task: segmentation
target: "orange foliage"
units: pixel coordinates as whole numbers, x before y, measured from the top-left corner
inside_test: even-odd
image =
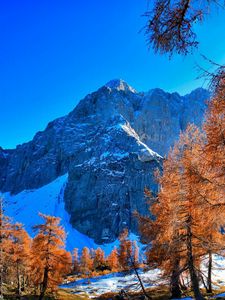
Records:
[[[81,259],[80,263],[81,267],[81,272],[84,274],[89,275],[93,268],[93,259],[91,258],[89,249],[86,247],[84,247],[82,251]]]
[[[158,267],[162,269],[164,275],[170,279],[171,285],[171,290],[175,289],[179,296],[180,275],[188,268],[196,299],[202,298],[199,288],[198,277],[196,272],[199,268],[202,257],[210,253],[217,252],[224,247],[221,243],[222,235],[220,231],[220,227],[223,223],[224,215],[224,210],[220,204],[221,189],[216,187],[218,182],[212,185],[212,168],[208,166],[209,158],[206,149],[208,147],[204,136],[194,125],[189,125],[185,133],[181,134],[179,142],[174,146],[163,166],[163,175],[158,178],[160,186],[160,191],[158,195],[150,209],[155,219],[154,221],[144,217],[139,217],[140,223],[140,229],[146,242],[151,243],[151,248],[147,253],[149,264],[153,267]],[[218,168],[213,171],[218,172],[220,168]]]
[[[39,231],[33,240],[31,251],[31,255],[32,259],[31,262],[32,280],[35,286],[40,286],[40,295],[39,299],[43,299],[45,293],[48,289],[52,291],[57,289],[58,285],[62,282],[63,277],[70,272],[72,261],[70,253],[64,249],[64,245],[65,233],[63,228],[59,225],[60,219],[55,217],[39,214],[44,219],[44,223],[39,225],[34,226],[34,230]]]
[[[80,269],[79,257],[78,252],[78,248],[75,248],[73,251],[73,272],[75,273],[79,273]]]
[[[95,251],[94,256],[93,265],[95,269],[101,269],[101,266],[102,268],[105,264],[105,256],[104,252],[101,248],[97,248]]]
[[[22,288],[25,289],[26,285],[26,281],[28,277],[30,252],[30,242],[31,240],[27,233],[23,228],[21,224],[12,224],[11,219],[4,215],[3,208],[3,201],[4,200],[0,199],[0,254],[1,286],[3,282],[7,283],[11,282],[11,284],[14,288],[14,281],[16,284],[16,289],[18,294],[20,294]],[[2,285],[0,289],[2,292]]]
[[[117,272],[119,269],[118,251],[116,247],[111,251],[111,252],[107,259],[108,264],[110,268],[113,272]]]
[[[128,230],[126,229],[121,233],[119,238],[120,242],[118,253],[119,263],[121,271],[122,270],[127,270],[134,267],[134,265],[138,266],[138,254],[139,250],[137,244],[128,239]]]

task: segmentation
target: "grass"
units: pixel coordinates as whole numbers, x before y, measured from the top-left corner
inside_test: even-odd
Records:
[[[85,293],[83,294],[78,295],[73,293],[73,291],[69,289],[60,289],[53,295],[46,295],[44,298],[44,300],[89,300],[90,298]],[[20,297],[14,293],[10,292],[6,293],[8,294],[4,294],[4,300],[14,300],[18,299],[23,300],[38,300],[39,297],[36,295],[31,295],[33,294],[27,295],[21,295]]]
[[[59,290],[56,297],[57,300],[86,300],[90,299],[87,294],[83,294],[79,295],[75,294],[72,293],[72,290],[68,289],[59,289]]]
[[[149,297],[153,300],[165,300],[169,299],[170,295],[168,287],[162,287],[158,288],[154,288],[148,289],[146,290]],[[100,296],[96,297],[96,299],[101,300],[109,300],[107,299],[117,300],[119,299],[118,294],[112,293],[107,293]],[[129,299],[134,299],[132,300],[139,299],[140,299],[143,294],[142,292],[128,292]]]

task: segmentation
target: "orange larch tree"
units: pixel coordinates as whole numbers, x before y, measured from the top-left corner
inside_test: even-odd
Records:
[[[81,268],[81,272],[84,274],[89,276],[93,269],[93,260],[90,254],[90,252],[88,248],[86,247],[84,247],[82,251],[80,263]]]
[[[51,291],[55,291],[60,283],[62,282],[64,276],[70,272],[72,264],[71,254],[64,249],[65,245],[65,232],[63,228],[59,225],[60,219],[56,217],[40,214],[40,216],[44,219],[44,223],[34,226],[34,230],[37,231],[37,235],[33,239],[31,251],[31,269],[33,274],[32,278],[34,285],[40,287],[40,292],[39,299],[42,300],[47,290]]]
[[[107,259],[108,264],[111,270],[111,271],[116,272],[119,270],[119,264],[118,255],[118,251],[116,247],[111,251],[111,252]]]
[[[72,268],[74,273],[79,273],[80,271],[80,264],[79,259],[78,248],[75,248],[73,251],[73,268]]]
[[[127,229],[123,229],[125,230],[120,234],[119,239],[120,242],[118,252],[119,262],[121,270],[125,270],[129,269],[130,263],[130,257],[132,253],[132,244],[130,240],[129,242],[128,235],[128,231]]]
[[[31,239],[26,231],[21,224],[16,223],[12,228],[12,233],[10,239],[11,241],[10,246],[12,246],[8,248],[10,255],[12,264],[13,274],[16,270],[17,293],[19,295],[21,295],[21,289],[25,290],[25,282],[27,281],[30,267],[30,257]]]
[[[209,103],[205,121],[203,125],[204,132],[206,133],[206,140],[204,144],[203,149],[201,152],[201,157],[198,162],[198,168],[192,164],[192,176],[195,176],[195,182],[197,181],[196,191],[198,195],[203,201],[207,203],[207,209],[205,209],[206,223],[208,227],[206,231],[205,240],[207,237],[208,253],[208,268],[207,291],[212,293],[211,274],[213,266],[212,263],[212,253],[223,254],[225,247],[225,243],[221,230],[225,225],[225,203],[224,199],[225,189],[225,114],[225,77],[224,72],[220,71],[213,79],[214,95]]]
[[[182,242],[179,236],[178,224],[176,220],[177,210],[178,208],[175,204],[179,197],[177,190],[179,182],[178,163],[176,157],[176,149],[175,149],[169,153],[167,160],[164,161],[163,168],[163,174],[161,178],[158,173],[157,175],[161,188],[157,197],[153,197],[150,191],[145,190],[146,197],[148,198],[150,205],[150,212],[153,218],[138,216],[142,242],[149,245],[146,252],[147,260],[149,267],[153,269],[158,268],[162,271],[162,276],[169,281],[172,295],[172,297],[178,298],[181,296],[181,292],[179,280],[184,267],[181,263],[182,247]]]
[[[151,247],[147,254],[149,264],[154,268],[157,267],[163,271],[163,275],[170,281],[171,292],[173,297],[181,297],[180,280],[180,276],[184,271],[188,269],[190,274],[192,285],[195,292],[195,297],[201,300],[201,295],[195,266],[196,267],[199,261],[198,246],[194,247],[192,237],[193,232],[188,232],[193,229],[193,217],[195,224],[194,228],[196,236],[202,235],[197,230],[198,217],[194,212],[200,212],[197,199],[193,197],[192,192],[193,187],[188,180],[188,175],[183,161],[187,151],[189,151],[189,145],[197,144],[201,144],[201,137],[196,127],[189,126],[186,133],[180,136],[180,140],[169,154],[167,160],[164,161],[163,170],[163,175],[159,178],[160,190],[157,198],[153,200],[153,203],[150,209],[155,219],[146,221],[146,218],[140,218],[140,229],[146,240],[151,243]],[[193,251],[196,251],[194,260],[193,258]]]
[[[94,269],[97,270],[102,270],[104,269],[106,260],[105,259],[105,255],[104,251],[100,248],[97,248],[95,251],[93,262]]]
[[[179,142],[175,146],[164,163],[163,170],[163,175],[159,178],[160,190],[158,195],[150,209],[156,220],[150,220],[147,218],[140,217],[140,228],[145,240],[151,243],[151,247],[148,253],[149,263],[154,267],[158,267],[162,269],[164,274],[170,278],[171,291],[173,296],[180,296],[181,292],[180,288],[181,284],[180,280],[180,276],[184,271],[188,270],[196,299],[203,299],[199,287],[199,279],[203,276],[199,276],[202,272],[200,267],[203,258],[208,254],[210,263],[212,253],[216,253],[224,248],[222,241],[221,243],[222,235],[220,229],[224,222],[224,210],[219,200],[222,195],[220,187],[218,192],[212,189],[209,173],[210,168],[206,167],[208,159],[204,151],[206,143],[205,135],[201,133],[195,126],[189,125],[185,133],[181,134]],[[208,283],[208,290],[210,290],[211,274],[211,267],[209,262]]]
[[[11,243],[10,237],[12,232],[12,224],[10,218],[5,215],[4,212],[4,199],[0,197],[0,297],[3,297],[3,283],[7,281],[8,281],[8,277],[10,268],[10,261],[9,250]]]

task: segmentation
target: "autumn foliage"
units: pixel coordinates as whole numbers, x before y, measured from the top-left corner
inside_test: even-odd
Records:
[[[29,294],[34,293],[39,295],[39,299],[43,299],[45,293],[51,292],[55,291],[63,280],[63,276],[67,275],[71,270],[71,264],[72,262],[70,253],[64,250],[64,245],[65,233],[63,229],[59,224],[59,218],[40,214],[44,221],[43,224],[37,225],[35,227],[37,234],[32,240],[22,225],[17,223],[13,224],[11,219],[4,215],[3,206],[3,200],[0,199],[1,208],[0,213],[0,287],[1,296],[2,295],[7,292],[6,289],[11,284],[11,289],[14,288],[16,295]]]
[[[13,223],[11,219],[4,214],[4,208],[3,199],[0,199],[0,295],[6,295],[8,290],[14,290],[18,297],[35,294],[40,300],[44,298],[46,294],[51,294],[57,291],[58,287],[67,275],[79,277],[90,277],[111,272],[126,271],[132,268],[134,263],[137,268],[139,265],[139,249],[136,243],[129,240],[127,229],[121,234],[120,239],[119,248],[114,247],[107,257],[101,248],[91,249],[85,247],[81,250],[75,248],[71,254],[65,250],[65,241],[66,235],[62,226],[60,226],[60,219],[56,217],[40,214],[39,215],[43,221],[33,227],[35,235],[33,239],[27,233],[22,224],[17,223]]]
[[[100,274],[105,274],[110,272],[127,271],[134,267],[138,267],[140,263],[139,260],[139,248],[136,241],[131,241],[128,237],[128,231],[126,228],[121,234],[119,238],[119,247],[114,247],[108,256],[105,255],[103,249],[99,248],[95,250],[84,247],[79,255],[78,249],[74,248],[73,265],[73,273],[82,276],[87,277],[94,276]]]
[[[163,175],[157,174],[160,190],[155,199],[148,190],[146,194],[151,203],[150,209],[153,219],[139,216],[140,229],[144,242],[150,245],[147,252],[148,265],[154,268],[160,268],[164,277],[168,279],[173,297],[180,297],[182,291],[185,287],[183,278],[190,278],[191,286],[197,299],[203,299],[199,284],[203,284],[208,292],[212,292],[212,284],[213,254],[219,254],[223,255],[225,247],[224,235],[225,205],[224,199],[225,187],[225,104],[225,89],[220,88],[209,104],[206,120],[203,126],[204,131],[200,130],[193,125],[189,125],[186,131],[180,135],[179,140],[169,154],[163,165]],[[203,263],[207,264],[208,270],[206,275],[202,270]]]
[[[40,295],[39,299],[42,300],[47,290],[54,291],[58,288],[58,286],[62,281],[64,276],[70,272],[71,266],[72,261],[71,254],[64,249],[64,245],[65,235],[64,229],[59,225],[60,219],[55,217],[40,214],[44,221],[43,224],[38,225],[34,226],[34,230],[38,232],[33,241],[31,249],[31,275],[32,281],[35,287],[39,287],[40,291]]]

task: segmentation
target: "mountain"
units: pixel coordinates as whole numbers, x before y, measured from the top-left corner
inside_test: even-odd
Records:
[[[5,150],[0,147],[0,189],[3,193],[20,194],[27,190],[36,190],[49,184],[58,178],[68,173],[68,179],[63,191],[63,201],[70,218],[70,222],[75,229],[91,238],[97,243],[108,243],[115,240],[123,228],[128,227],[135,233],[137,229],[136,221],[133,217],[133,211],[136,210],[146,215],[147,207],[143,192],[146,186],[157,192],[157,186],[154,179],[154,169],[161,168],[163,158],[177,139],[181,130],[185,129],[188,123],[192,122],[198,125],[202,122],[206,105],[205,101],[209,98],[209,92],[203,89],[198,89],[185,96],[181,96],[176,93],[167,93],[160,89],[153,89],[146,93],[139,93],[122,80],[112,80],[97,91],[86,96],[68,115],[50,122],[45,130],[36,134],[32,141],[18,146],[13,150]]]

